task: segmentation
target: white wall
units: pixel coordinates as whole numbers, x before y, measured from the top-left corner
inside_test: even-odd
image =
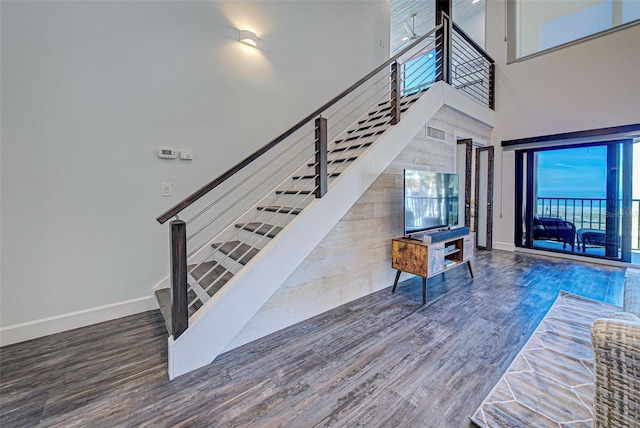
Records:
[[[505,38],[505,5],[503,0],[489,0],[487,4],[487,50],[496,61],[496,103],[497,123],[492,135],[492,142],[496,147],[494,202],[494,248],[509,248],[513,246],[514,187],[514,152],[502,152],[500,142],[506,140],[640,123],[640,52],[640,26],[633,27],[524,61],[506,65],[507,51]]]
[[[1,2],[2,107],[1,128],[1,326],[5,329],[44,319],[150,297],[154,285],[168,273],[168,229],[154,220],[158,214],[283,131],[389,57],[380,42],[389,38],[389,4],[385,1],[216,2]],[[159,160],[155,152],[161,147],[194,149],[194,161]],[[251,29],[260,37],[258,51],[237,43],[237,28]],[[173,182],[173,198],[160,198],[160,183]]]
[[[459,25],[464,31],[467,34],[477,43],[484,48],[485,42],[485,9],[484,2],[479,2],[470,6],[466,4],[467,10],[473,11],[473,13],[468,14],[461,18],[456,16],[456,6],[464,6],[461,1],[469,1],[467,0],[459,0],[453,2],[453,19],[457,25]]]

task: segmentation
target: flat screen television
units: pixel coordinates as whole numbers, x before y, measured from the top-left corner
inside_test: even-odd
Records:
[[[429,171],[413,170],[404,170],[404,222],[405,236],[427,230],[449,228],[457,226],[459,215],[459,181],[458,174],[450,173],[438,173]]]

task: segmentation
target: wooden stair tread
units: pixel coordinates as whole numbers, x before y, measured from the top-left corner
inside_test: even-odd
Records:
[[[382,121],[380,122],[368,124],[367,126],[361,126],[357,128],[347,131],[348,134],[351,134],[355,132],[367,130],[387,125],[389,121]],[[359,124],[364,124],[365,122],[369,123],[366,121]]]
[[[210,261],[200,264],[197,268],[196,265],[189,265],[188,270],[202,288],[206,290],[210,297],[212,296],[233,277],[232,273],[228,271],[216,261]],[[215,285],[209,289],[206,289],[214,283],[215,281]]]
[[[191,317],[203,304],[196,294],[192,289],[189,289],[187,293],[188,309],[188,316]]]
[[[386,129],[380,129],[382,130],[370,131],[369,132],[359,135],[355,135],[348,137],[344,139],[340,139],[335,141],[336,144],[339,144],[343,142],[351,141],[373,137],[380,135],[386,131]]]
[[[235,227],[269,237],[270,238],[274,238],[278,233],[282,231],[282,227],[279,227],[267,224],[256,222],[251,222],[253,223],[237,224],[236,223]]]
[[[212,244],[212,247],[217,249],[224,254],[244,265],[250,261],[254,256],[258,254],[259,250],[248,245],[237,241],[231,241],[223,244],[217,243]]]
[[[160,308],[160,311],[165,321],[165,325],[169,334],[172,334],[171,327],[171,288],[164,288],[155,291],[155,296]],[[197,302],[188,308],[188,314],[190,318],[202,305],[202,304],[198,298]],[[197,298],[196,293],[189,289],[188,296],[188,302],[191,302],[192,300]]]
[[[302,210],[303,209],[299,207],[297,208],[288,207],[284,206],[268,206],[264,207],[257,207],[257,209],[261,211],[274,212],[288,214],[299,215]],[[313,178],[316,176],[311,176],[309,177]],[[296,177],[293,178],[296,179]],[[302,177],[305,178],[307,177]]]
[[[350,150],[357,150],[363,148],[369,147],[372,143],[373,142],[368,142],[366,143],[349,146],[336,148],[330,151],[329,153],[333,153],[342,152]]]
[[[351,156],[353,157],[344,158],[340,158],[329,160],[328,161],[328,165],[334,164],[337,163],[351,162],[356,160],[359,158],[356,156]],[[312,167],[310,166],[315,166],[315,163],[308,163],[307,166]]]
[[[315,190],[277,190],[275,193],[278,195],[309,195],[315,193]]]
[[[401,96],[401,105],[404,105],[415,102],[420,97],[416,95],[423,91],[421,91],[407,95]],[[386,105],[390,107],[390,100],[388,100],[377,104],[380,108],[381,107]]]
[[[160,308],[160,311],[165,321],[165,324],[170,335],[171,333],[171,289],[167,288],[163,288],[155,291],[155,296]]]
[[[293,180],[304,179],[313,179],[317,176],[315,175],[305,175],[301,176],[293,176],[292,178]],[[341,174],[338,172],[333,172],[328,174],[328,177],[337,177]]]

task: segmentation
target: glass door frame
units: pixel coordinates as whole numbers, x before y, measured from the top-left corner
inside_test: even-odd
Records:
[[[631,262],[632,190],[633,139],[621,139],[623,140],[604,141],[576,144],[567,144],[524,149],[515,151],[515,161],[514,242],[516,247],[607,259],[627,262]],[[543,151],[590,147],[591,146],[607,146],[607,169],[605,221],[605,256],[575,252],[570,252],[537,247],[533,245],[533,235],[534,217],[537,207],[535,199],[535,153]],[[618,247],[617,240],[620,235],[620,256],[618,256]],[[615,217],[606,214],[613,211],[619,213]],[[620,205],[618,210],[618,200],[621,195]],[[612,149],[612,147],[621,147],[621,149]]]

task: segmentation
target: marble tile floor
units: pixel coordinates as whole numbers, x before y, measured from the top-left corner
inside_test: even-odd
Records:
[[[0,348],[0,425],[4,427],[148,426],[231,427],[314,427],[319,426],[470,427],[469,418],[523,346],[561,290],[616,304],[621,304],[625,269],[495,250],[480,253],[473,263],[475,280],[461,267],[428,280],[428,305],[421,306],[421,278],[414,278],[401,283],[393,296],[390,287],[226,353],[207,366],[169,382],[166,373],[166,331],[159,311],[152,311],[6,347]]]

